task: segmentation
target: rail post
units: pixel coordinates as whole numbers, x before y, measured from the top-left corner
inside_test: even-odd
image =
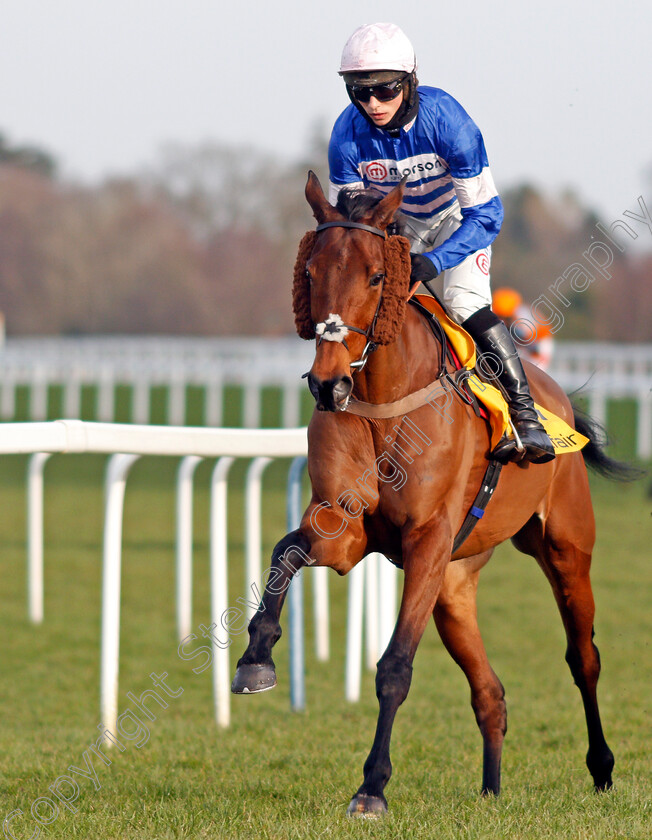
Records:
[[[262,593],[262,569],[261,548],[262,544],[261,513],[261,496],[263,472],[273,459],[265,456],[260,456],[252,460],[248,468],[246,480],[245,503],[245,584],[246,588],[245,600],[252,594],[251,586],[255,585]],[[257,610],[250,600],[247,607],[247,618],[249,622]]]
[[[125,488],[127,475],[132,465],[140,456],[135,454],[114,454],[109,460],[106,473],[104,538],[103,555],[101,654],[101,712],[103,726],[114,732],[117,719],[118,699],[118,678],[120,618],[122,530]]]
[[[27,517],[28,588],[28,613],[31,623],[42,624],[44,613],[43,554],[44,534],[44,516],[43,512],[44,482],[44,467],[51,454],[42,452],[31,455],[28,464]]]
[[[227,538],[227,479],[228,473],[235,459],[230,456],[224,456],[219,458],[213,471],[211,482],[210,522],[211,610],[211,623],[219,633],[222,627],[222,619],[228,608],[228,587],[227,564],[228,543]],[[216,635],[211,635],[211,644],[213,651],[213,680],[215,719],[219,727],[226,728],[230,723],[230,661],[228,644],[222,646],[217,644]]]
[[[183,641],[191,632],[192,616],[192,566],[193,518],[193,479],[195,471],[202,458],[193,455],[182,458],[178,468],[176,502],[176,563],[177,629],[179,641]]]
[[[297,574],[292,580],[288,593],[289,644],[290,658],[290,684],[291,706],[294,711],[305,710],[305,665],[304,632],[303,581],[303,574]],[[299,527],[302,513],[301,500],[301,479],[307,460],[303,455],[293,459],[288,473],[287,507],[287,523],[288,531],[292,531]]]

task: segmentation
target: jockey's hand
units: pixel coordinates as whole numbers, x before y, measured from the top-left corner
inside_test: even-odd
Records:
[[[410,254],[411,266],[410,285],[412,289],[416,284],[433,280],[437,277],[438,273],[433,263],[429,258],[422,254]]]

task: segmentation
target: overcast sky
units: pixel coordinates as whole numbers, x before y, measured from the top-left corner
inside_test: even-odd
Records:
[[[276,0],[272,2],[205,0],[0,0],[0,128],[12,142],[34,142],[53,152],[67,175],[96,180],[108,174],[127,173],[153,162],[164,142],[195,144],[207,140],[253,146],[291,159],[305,150],[317,123],[330,127],[348,100],[337,72],[342,45],[360,23],[389,20],[400,24],[416,48],[421,83],[444,88],[458,99],[482,129],[498,189],[526,180],[553,192],[569,186],[610,221],[629,208],[636,210],[638,194],[650,195],[652,156],[652,4],[645,2],[593,0],[535,2],[470,0],[461,3],[347,0]]]

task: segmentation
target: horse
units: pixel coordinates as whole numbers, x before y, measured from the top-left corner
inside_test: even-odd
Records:
[[[600,657],[593,640],[594,602],[589,574],[595,531],[586,464],[616,478],[625,467],[604,454],[597,424],[575,411],[561,388],[541,370],[524,362],[534,398],[590,439],[582,452],[567,453],[545,464],[507,463],[483,516],[459,548],[454,540],[483,482],[490,448],[487,426],[464,398],[416,403],[411,396],[431,387],[433,377],[449,365],[426,317],[408,302],[410,278],[409,241],[398,234],[389,235],[403,197],[404,181],[380,198],[361,193],[333,206],[327,201],[315,173],[309,172],[305,195],[319,226],[302,238],[294,271],[293,302],[297,331],[302,338],[316,341],[315,357],[307,379],[317,404],[308,428],[308,469],[313,494],[298,529],[286,535],[273,550],[271,571],[259,608],[249,624],[249,643],[238,663],[231,691],[240,694],[269,690],[277,683],[271,649],[281,636],[280,614],[291,577],[305,565],[327,566],[344,576],[370,552],[380,552],[404,571],[404,589],[394,633],[377,666],[376,684],[379,712],[374,740],[363,770],[363,781],[347,808],[350,815],[377,815],[388,810],[384,791],[391,774],[390,739],[396,712],[408,694],[415,652],[431,616],[449,654],[462,669],[470,685],[472,706],[483,741],[482,794],[498,794],[506,716],[505,691],[488,660],[475,615],[479,573],[497,545],[510,538],[518,550],[535,558],[552,587],[567,637],[566,661],[582,697],[588,734],[587,763],[596,791],[611,788],[614,757],[604,737],[597,700]],[[351,413],[352,400],[372,406],[395,405],[399,415],[370,417]]]

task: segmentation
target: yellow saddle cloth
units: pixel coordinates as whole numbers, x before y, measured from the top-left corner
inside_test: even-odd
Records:
[[[474,372],[468,379],[470,388],[488,412],[491,431],[491,449],[495,447],[504,434],[512,436],[508,405],[500,390],[491,384],[481,381]],[[416,300],[439,320],[454,351],[463,367],[470,370],[474,369],[476,362],[476,351],[475,344],[469,333],[450,318],[436,300],[429,295],[415,295]],[[587,438],[572,428],[563,420],[547,409],[535,403],[535,407],[543,425],[551,440],[556,454],[579,451],[589,442]]]

